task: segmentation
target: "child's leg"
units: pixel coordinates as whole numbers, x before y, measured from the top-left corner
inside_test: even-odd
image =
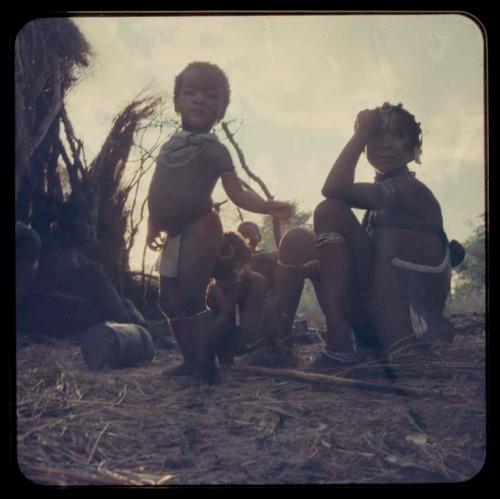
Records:
[[[372,242],[349,207],[341,201],[328,199],[319,204],[314,213],[315,243],[318,256],[321,279],[320,293],[321,297],[320,302],[327,321],[327,331],[326,350],[332,352],[350,354],[355,353],[352,339],[353,321],[356,302],[364,302],[363,296],[357,298],[354,294],[354,289],[368,290],[370,279],[373,250]]]
[[[249,274],[250,284],[244,300],[239,306],[239,312],[236,316],[236,323],[238,336],[237,340],[238,344],[254,344],[262,339],[260,327],[264,310],[265,302],[269,288],[267,281],[260,273],[250,271]]]
[[[207,293],[207,304],[211,309],[216,339],[217,339],[216,354],[220,365],[233,365],[233,346],[235,335],[235,323],[234,319],[235,305],[237,297],[229,295],[215,282],[209,286]]]
[[[179,284],[178,279],[164,277],[160,275],[160,287],[159,304],[165,319],[173,332],[180,350],[185,360],[179,365],[165,371],[164,374],[170,376],[179,376],[193,374],[196,369],[196,345],[194,336],[188,320],[185,315],[180,297]]]
[[[197,221],[184,233],[182,238],[179,268],[179,298],[187,320],[194,336],[194,342],[196,346],[198,369],[200,376],[207,381],[212,382],[216,374],[215,354],[216,342],[213,318],[206,304],[206,294],[209,281],[212,275],[216,260],[222,244],[223,236],[222,226],[218,215],[213,211]]]
[[[214,333],[216,340],[216,355],[221,366],[230,366],[234,364],[234,350],[237,332],[234,321],[224,316],[219,315],[213,319],[214,329]]]

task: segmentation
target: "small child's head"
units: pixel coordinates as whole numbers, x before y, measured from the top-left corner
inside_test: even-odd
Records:
[[[202,132],[207,132],[218,122],[223,118],[230,99],[230,88],[228,80],[224,72],[216,65],[206,62],[195,61],[190,63],[175,79],[174,92],[174,108],[181,116],[183,128],[191,131]]]
[[[223,281],[235,277],[237,273],[241,270],[244,265],[248,263],[252,255],[252,251],[240,234],[231,231],[224,233],[224,235],[222,247],[214,269],[213,276],[218,280]]]
[[[247,221],[241,223],[238,227],[237,231],[239,232],[248,243],[251,248],[255,251],[256,247],[260,242],[262,238],[260,230],[258,226],[253,222]]]
[[[379,117],[379,124],[378,128],[372,135],[368,141],[367,146],[367,157],[370,163],[378,170],[383,172],[391,170],[407,164],[414,161],[420,165],[420,158],[422,142],[422,132],[420,127],[420,123],[417,123],[414,116],[403,108],[402,104],[392,105],[386,102],[382,106],[375,109]]]

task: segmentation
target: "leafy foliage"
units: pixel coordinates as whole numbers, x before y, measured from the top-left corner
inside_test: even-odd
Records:
[[[468,238],[464,244],[466,255],[462,264],[457,267],[454,271],[452,292],[447,307],[449,313],[455,313],[469,311],[484,311],[485,307],[486,283],[486,266],[485,262],[486,252],[486,233],[485,220],[484,216],[480,216],[480,220],[474,229],[472,235]]]
[[[301,227],[312,231],[311,212],[299,210],[297,202],[291,202],[294,207],[294,212],[290,219],[281,225],[281,232],[283,236],[288,230],[297,227]],[[258,224],[261,230],[262,238],[259,248],[264,251],[276,250],[276,244],[274,238],[273,231],[272,218],[269,216],[264,216]]]

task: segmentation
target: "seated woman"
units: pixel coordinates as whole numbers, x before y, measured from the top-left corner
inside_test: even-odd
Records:
[[[321,278],[321,305],[327,320],[326,348],[309,368],[315,370],[353,363],[359,360],[356,337],[361,337],[390,360],[401,359],[405,352],[414,352],[422,345],[436,344],[442,341],[452,341],[454,334],[452,326],[442,315],[450,285],[451,269],[450,253],[439,203],[429,188],[417,179],[408,168],[410,161],[420,163],[421,145],[421,129],[414,117],[400,105],[394,106],[387,103],[377,109],[360,111],[356,121],[354,134],[340,154],[327,177],[322,192],[326,199],[317,206],[314,216],[315,242]],[[358,183],[354,181],[356,166],[363,149],[376,174],[374,183]],[[362,225],[355,216],[351,208],[367,209]]]
[[[421,152],[421,130],[414,117],[400,106],[393,106],[386,103],[378,109],[361,111],[356,121],[354,134],[342,151],[327,177],[322,192],[326,199],[317,206],[314,215],[315,235],[302,229],[295,229],[286,234],[280,244],[274,295],[267,322],[273,325],[278,317],[288,317],[290,333],[305,279],[310,277],[327,322],[326,345],[322,353],[307,369],[314,371],[323,371],[359,362],[361,345],[391,361],[400,360],[406,355],[453,340],[454,332],[452,325],[442,316],[450,285],[451,267],[460,263],[464,256],[462,246],[454,240],[449,244],[444,230],[440,205],[428,187],[416,179],[407,166],[414,159],[418,164]],[[376,172],[375,183],[354,183],[355,169],[363,149]],[[280,335],[265,327],[270,333],[268,352],[280,345]],[[272,355],[249,357],[250,363],[272,365]],[[361,224],[351,209],[358,208],[367,210]]]

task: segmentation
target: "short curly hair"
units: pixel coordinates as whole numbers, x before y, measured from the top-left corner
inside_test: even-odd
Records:
[[[190,63],[176,76],[174,86],[174,99],[177,99],[182,85],[183,78],[186,72],[191,69],[196,69],[208,72],[214,76],[218,86],[221,91],[222,101],[222,111],[219,120],[223,118],[230,101],[230,87],[228,79],[225,73],[216,65],[208,62],[194,61]]]
[[[259,237],[259,243],[262,238],[261,233],[261,232],[258,225],[256,223],[249,221],[244,221],[238,226],[237,231],[245,237],[246,233],[245,235],[246,230],[251,229],[249,230],[254,229]]]
[[[412,146],[420,149],[421,151],[422,145],[422,132],[421,128],[420,123],[416,121],[415,116],[405,109],[404,110],[402,102],[397,104],[398,105],[393,105],[385,101],[382,106],[377,108],[380,112],[397,112],[404,116],[408,119],[408,122],[412,139]]]
[[[241,266],[246,264],[250,261],[252,254],[252,249],[247,244],[241,235],[232,231],[224,233],[222,248],[216,263],[213,273],[213,277],[218,278],[223,278],[227,277],[233,273],[237,266]]]

